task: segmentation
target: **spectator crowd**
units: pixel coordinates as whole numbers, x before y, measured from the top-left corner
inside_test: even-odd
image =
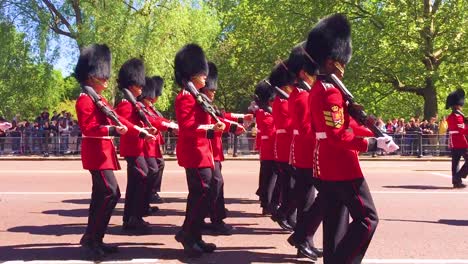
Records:
[[[64,111],[58,112],[54,111],[51,116],[46,109],[33,120],[33,121],[22,119],[17,115],[10,121],[0,117],[0,121],[8,121],[13,126],[5,131],[0,130],[0,155],[4,154],[6,147],[11,150],[10,154],[41,154],[45,156],[52,154],[58,155],[63,154],[77,154],[80,150],[81,132],[76,119],[68,112]],[[397,144],[401,147],[399,154],[404,155],[418,155],[418,153],[425,155],[445,155],[448,153],[447,144],[447,122],[444,117],[438,119],[434,117],[429,120],[422,120],[416,116],[408,119],[402,118],[395,118],[391,119],[386,122],[381,118],[377,118],[376,123],[380,130],[392,136]],[[224,138],[225,150],[228,150],[233,144],[237,146],[239,153],[256,153],[255,148],[256,124],[253,122],[247,126],[247,133],[242,137],[238,139],[232,139]],[[175,139],[168,147],[169,154],[171,153],[170,149],[174,149]],[[254,105],[249,106],[249,112],[255,112]],[[375,153],[378,154],[389,154],[387,153]]]
[[[36,117],[33,121],[25,119],[21,120],[19,113],[11,121],[11,127],[5,131],[0,130],[0,154],[4,153],[7,143],[10,149],[12,154],[41,154],[45,156],[52,154],[67,154],[78,153],[80,148],[80,140],[81,132],[77,122],[73,117],[71,113],[65,111],[57,112],[55,110],[51,116],[46,109]],[[1,117],[0,121],[8,121]]]

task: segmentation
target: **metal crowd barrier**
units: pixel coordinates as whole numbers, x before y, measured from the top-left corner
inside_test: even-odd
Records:
[[[67,155],[80,154],[81,144],[81,137],[75,136],[51,136],[41,137],[35,136],[15,135],[17,136],[0,137],[0,155]],[[391,134],[395,142],[401,147],[396,153],[386,153],[379,151],[372,153],[364,153],[361,155],[391,155],[414,156],[418,157],[427,156],[447,156],[451,154],[448,148],[448,135],[411,134]],[[224,154],[234,156],[242,156],[258,154],[255,145],[256,141],[254,137],[248,134],[239,136],[227,135],[222,138]],[[162,146],[165,154],[170,155],[175,155],[177,138],[166,134],[165,136],[165,145]],[[115,138],[115,144],[118,151],[119,143],[119,138]]]

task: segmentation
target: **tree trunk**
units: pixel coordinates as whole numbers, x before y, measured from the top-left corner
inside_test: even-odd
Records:
[[[426,86],[423,90],[422,95],[424,99],[424,119],[429,121],[431,117],[436,117],[438,112],[437,94],[436,89],[434,85],[433,79],[431,77],[427,77],[426,80]]]

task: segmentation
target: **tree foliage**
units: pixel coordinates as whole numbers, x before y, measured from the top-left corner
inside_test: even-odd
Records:
[[[36,72],[20,72],[36,80],[53,73],[51,65],[58,54],[64,56],[62,43],[69,43],[72,54],[66,54],[70,59],[70,68],[75,63],[80,47],[94,42],[107,43],[113,52],[113,77],[126,59],[136,57],[144,60],[148,75],[161,75],[166,81],[165,91],[158,103],[159,108],[169,111],[178,87],[174,87],[172,65],[175,52],[186,43],[195,42],[203,46],[210,60],[218,64],[219,72],[219,87],[216,104],[231,111],[243,111],[250,102],[254,85],[267,76],[278,59],[286,57],[293,46],[306,38],[309,31],[320,18],[335,12],[345,13],[352,22],[354,54],[345,76],[345,82],[358,99],[370,112],[385,117],[423,115],[428,118],[440,112],[446,114],[443,108],[448,92],[458,87],[467,88],[467,5],[465,0],[317,0],[313,1],[303,0],[198,0],[65,0],[0,0],[0,19],[14,23],[19,30],[26,33],[27,39],[22,35],[24,45],[31,43],[24,58],[32,61]],[[69,80],[64,87],[58,100],[74,97],[79,90]],[[107,92],[111,101],[118,95],[114,80]],[[11,54],[22,54],[23,45],[19,45]],[[14,87],[2,80],[2,87]],[[47,78],[44,82],[52,82],[53,78]]]
[[[31,48],[29,44],[25,39],[24,34],[18,33],[12,24],[5,22],[0,22],[0,53],[0,115],[11,118],[18,113],[27,118],[35,117],[38,114],[45,108],[52,108],[65,98],[68,93],[76,87],[75,81],[70,82],[63,78],[60,72],[53,69],[51,65],[46,62],[35,60],[31,53]]]

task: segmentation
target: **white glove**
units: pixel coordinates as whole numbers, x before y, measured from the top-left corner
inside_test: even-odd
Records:
[[[379,137],[375,140],[377,140],[377,147],[384,150],[384,151],[389,153],[394,152],[400,148],[398,147],[400,146],[396,145],[391,136],[386,135],[383,137]]]

